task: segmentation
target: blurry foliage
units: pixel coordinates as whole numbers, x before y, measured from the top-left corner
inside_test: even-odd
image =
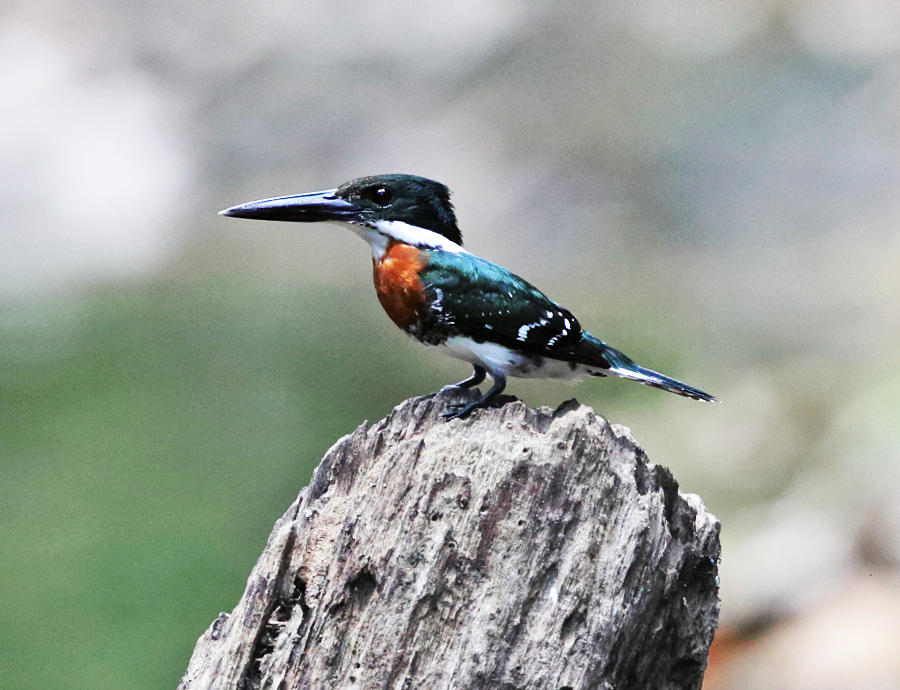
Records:
[[[379,417],[411,390],[408,372],[386,339],[366,339],[373,306],[339,291],[262,291],[258,285],[205,281],[196,283],[156,282],[89,296],[56,310],[51,304],[23,313],[0,312],[0,386],[4,407],[0,420],[4,469],[1,588],[5,593],[0,642],[11,687],[173,687],[209,614],[232,607],[275,517],[285,510],[326,448],[366,417]],[[53,663],[34,665],[35,656],[53,656]]]

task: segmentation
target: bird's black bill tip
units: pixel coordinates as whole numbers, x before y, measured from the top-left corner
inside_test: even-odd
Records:
[[[362,209],[351,203],[335,195],[335,189],[325,191],[264,199],[226,208],[218,213],[223,216],[261,220],[296,222],[347,221],[358,217]]]

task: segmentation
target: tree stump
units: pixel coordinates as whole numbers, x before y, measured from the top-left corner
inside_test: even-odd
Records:
[[[437,395],[408,400],[375,425],[363,424],[328,450],[310,481],[276,524],[233,613],[220,615],[199,639],[179,689],[300,689],[489,689],[700,688],[718,615],[717,572],[719,523],[696,495],[681,495],[669,470],[649,462],[626,428],[611,424],[575,401],[535,410],[516,400],[448,422],[439,417],[449,401],[470,400],[477,392],[446,389]]]

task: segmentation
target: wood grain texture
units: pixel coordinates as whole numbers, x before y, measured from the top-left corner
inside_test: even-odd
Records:
[[[325,454],[311,481],[277,523],[233,613],[220,615],[200,638],[179,688],[363,689],[482,688],[495,689],[696,688],[700,686],[718,614],[717,571],[719,524],[695,495],[682,495],[668,470],[649,463],[628,432],[570,400],[557,409],[529,409],[517,400],[448,423],[438,417],[449,401],[470,400],[477,392],[451,390],[402,403],[385,419],[341,439]]]

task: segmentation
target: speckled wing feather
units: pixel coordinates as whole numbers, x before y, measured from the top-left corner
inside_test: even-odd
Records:
[[[427,261],[420,276],[427,298],[415,335],[425,342],[436,343],[452,336],[462,335],[478,342],[492,342],[523,353],[589,363],[602,367],[609,367],[600,352],[586,342],[577,319],[570,312],[553,301],[525,280],[501,267],[469,254],[429,251]]]

